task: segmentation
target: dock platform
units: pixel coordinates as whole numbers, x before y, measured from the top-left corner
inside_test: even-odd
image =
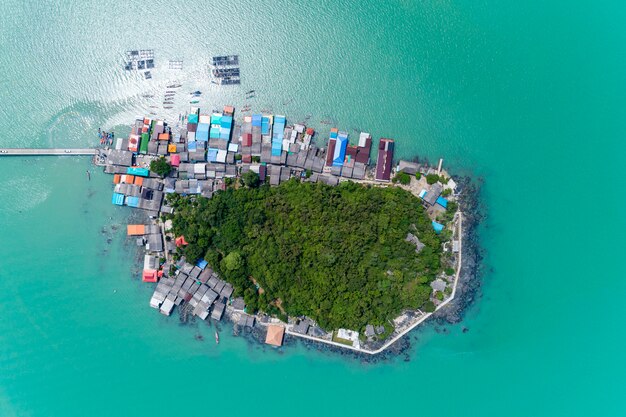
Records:
[[[98,150],[95,148],[0,148],[0,156],[35,156],[58,155],[58,156],[65,155],[96,155]]]

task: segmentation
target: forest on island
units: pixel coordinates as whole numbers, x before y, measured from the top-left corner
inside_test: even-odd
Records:
[[[189,244],[179,250],[191,263],[202,257],[226,280],[233,284],[237,294],[244,297],[249,310],[261,310],[280,317],[305,315],[316,320],[321,327],[331,329],[342,327],[360,330],[367,324],[385,324],[405,308],[429,308],[430,283],[441,269],[441,238],[435,234],[419,199],[398,187],[372,187],[346,182],[334,187],[318,183],[300,182],[294,179],[275,187],[260,185],[252,178],[244,178],[240,187],[218,192],[211,198],[170,194],[168,198],[176,212],[171,216],[176,236],[184,235]],[[415,235],[425,246],[417,254],[415,245],[405,240],[409,232]]]

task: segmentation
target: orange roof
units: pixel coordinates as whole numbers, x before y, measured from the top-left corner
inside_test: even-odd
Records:
[[[145,226],[143,225],[128,225],[127,228],[127,236],[144,235],[145,233]]]
[[[113,183],[115,184],[119,184],[121,180],[121,178],[120,174],[115,174],[114,176]]]
[[[331,128],[331,130],[329,131],[334,132],[338,132],[338,128]]]
[[[122,183],[131,184],[133,184],[135,179],[135,176],[126,174],[122,174],[120,178]]]
[[[171,153],[175,153],[177,149],[175,144],[169,144],[168,147],[168,152]]]
[[[277,325],[268,325],[268,330],[266,338],[265,343],[276,346],[282,346],[285,329],[283,326]]]
[[[234,113],[234,107],[232,106],[224,106],[224,112],[230,114]]]
[[[169,140],[169,133],[161,133],[158,135],[158,139],[161,140]]]
[[[145,282],[157,282],[158,280],[157,271],[153,269],[147,269],[143,271],[142,277],[142,281]]]
[[[183,245],[188,245],[188,242],[186,242],[184,236],[180,236],[175,239],[175,243],[177,247],[179,247]]]
[[[141,186],[143,183],[144,178],[139,176],[136,176],[134,180],[134,184],[137,185]]]

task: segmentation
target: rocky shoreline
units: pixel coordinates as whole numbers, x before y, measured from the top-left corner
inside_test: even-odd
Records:
[[[445,324],[455,324],[461,321],[464,314],[478,297],[481,284],[481,261],[483,257],[477,234],[479,225],[484,218],[484,213],[480,203],[480,182],[474,181],[468,177],[452,177],[458,186],[459,194],[458,201],[464,216],[463,227],[463,260],[455,297],[450,303],[433,315],[435,330],[440,333],[446,333]],[[411,361],[411,345],[417,339],[416,330],[406,335],[377,355],[371,355],[301,338],[286,334],[284,340],[283,347],[292,347],[300,343],[305,349],[326,354],[337,355],[363,363],[372,364],[394,360],[400,357],[405,361]],[[258,326],[243,329],[230,319],[230,315],[224,315],[231,325],[235,336],[243,336],[251,345],[281,352],[283,348],[277,349],[264,345],[266,332],[264,326]],[[464,327],[462,332],[468,332],[468,328]]]
[[[457,285],[455,298],[443,308],[437,311],[433,316],[437,324],[441,325],[446,323],[453,324],[460,322],[468,308],[479,295],[481,283],[483,251],[479,244],[478,228],[484,217],[484,209],[481,205],[479,197],[481,191],[480,182],[474,181],[468,177],[453,177],[460,191],[458,200],[460,209],[463,213],[463,238],[461,271]]]
[[[433,316],[436,331],[443,333],[447,332],[445,325],[457,323],[461,321],[466,310],[475,300],[479,296],[481,271],[482,250],[479,245],[477,233],[479,225],[484,217],[483,209],[480,204],[480,182],[467,177],[456,177],[452,179],[457,183],[458,200],[460,209],[463,213],[463,253],[461,271],[457,285],[455,298],[443,308],[437,311]],[[337,355],[364,363],[376,363],[394,360],[400,357],[405,361],[411,361],[410,353],[412,344],[417,338],[417,331],[412,331],[394,343],[381,353],[374,355],[362,353],[286,334],[283,342],[283,347],[293,347],[300,342],[305,349],[326,354]],[[263,349],[271,349],[278,352],[283,352],[283,348],[274,348],[265,344],[266,327],[258,324],[252,328],[242,328],[231,318],[231,314],[224,314],[225,323],[213,323],[209,321],[204,322],[210,327],[215,328],[219,331],[225,331],[230,328],[234,336],[241,336],[253,347]],[[193,327],[197,325],[195,318],[182,307],[179,311],[180,325]],[[195,340],[202,341],[199,331]],[[464,333],[470,329],[463,328]],[[141,259],[137,258],[138,264]]]

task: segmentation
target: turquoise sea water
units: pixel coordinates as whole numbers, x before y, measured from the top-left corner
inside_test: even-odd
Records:
[[[147,307],[152,288],[137,279],[136,248],[123,234],[131,210],[110,205],[111,178],[97,171],[86,181],[87,158],[13,158],[0,160],[0,248],[0,416],[128,416],[189,414],[212,415],[428,415],[436,412],[458,416],[625,416],[623,397],[626,388],[624,276],[624,192],[626,84],[626,3],[561,2],[429,1],[214,2],[209,4],[159,1],[141,4],[118,1],[44,2],[7,0],[0,4],[0,146],[86,146],[94,144],[96,128],[119,129],[161,102],[167,83],[179,80],[184,93],[202,89],[202,108],[244,104],[244,91],[257,89],[253,110],[270,109],[295,121],[306,117],[325,134],[321,120],[332,120],[353,134],[359,128],[397,140],[397,157],[444,157],[449,170],[484,178],[482,197],[488,215],[479,236],[486,253],[482,293],[461,324],[440,335],[431,324],[413,333],[409,362],[398,359],[372,366],[295,346],[278,352],[223,333],[219,347],[214,344],[207,326],[182,326]],[[243,86],[218,88],[208,84],[205,67],[210,56],[220,53],[240,53]],[[156,48],[157,67],[150,82],[122,71],[121,53],[132,48]],[[167,69],[168,59],[184,59],[183,72]],[[188,108],[181,94],[169,120]]]

